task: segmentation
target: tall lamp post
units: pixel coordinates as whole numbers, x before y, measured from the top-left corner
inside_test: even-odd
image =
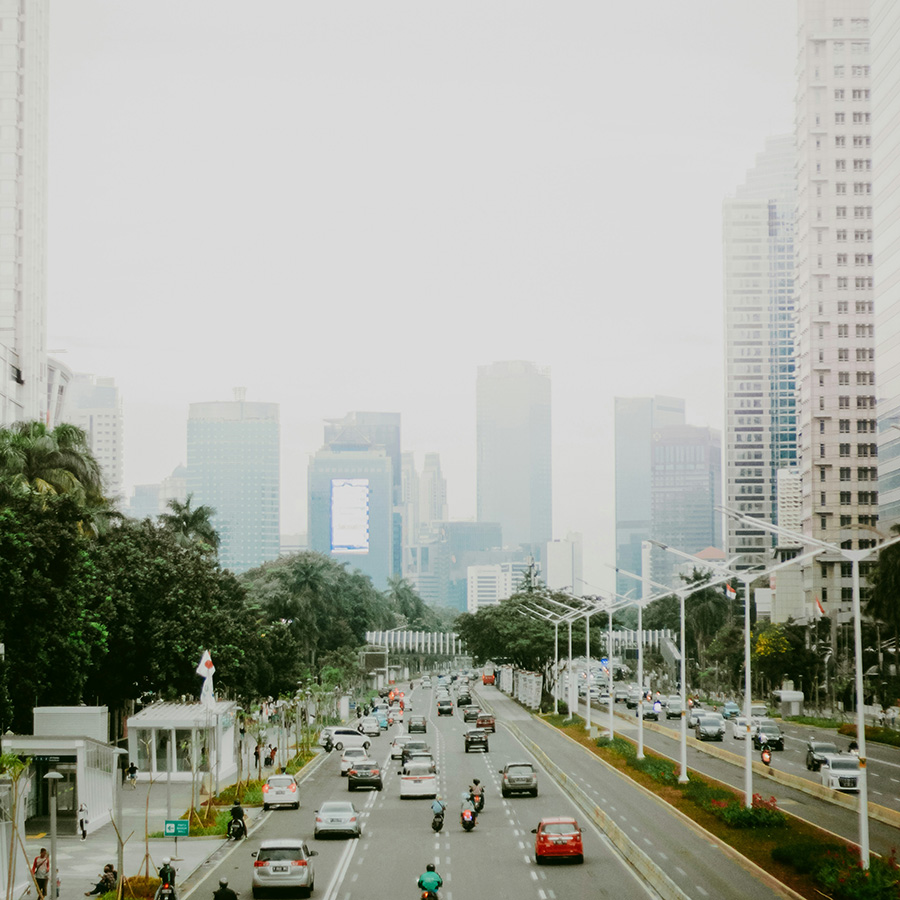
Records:
[[[875,547],[857,550],[847,549],[789,530],[726,508],[719,509],[730,517],[781,536],[787,537],[801,545],[812,546],[838,554],[852,564],[852,612],[854,623],[855,676],[857,716],[857,737],[860,769],[859,788],[859,823],[861,864],[864,870],[869,868],[868,790],[867,785],[865,728],[864,712],[860,582],[859,563],[864,559],[900,541],[900,537],[894,538]]]
[[[57,856],[57,800],[58,782],[63,779],[63,775],[54,770],[46,774],[44,778],[50,784],[50,828],[51,832],[50,851],[50,896],[54,898],[58,897],[57,886],[58,875]]]
[[[745,734],[744,746],[745,760],[745,807],[752,808],[752,758],[750,713],[751,707],[751,634],[750,611],[750,586],[753,580],[773,574],[780,570],[812,558],[822,552],[821,548],[763,570],[737,569],[730,565],[723,565],[707,561],[654,540],[650,540],[651,544],[677,556],[697,563],[706,568],[723,573],[728,577],[739,576],[743,584],[744,598],[744,699]]]

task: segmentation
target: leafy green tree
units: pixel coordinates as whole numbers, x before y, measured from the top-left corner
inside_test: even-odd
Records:
[[[93,589],[88,540],[80,532],[84,511],[70,495],[28,494],[8,497],[0,512],[0,639],[6,646],[4,707],[0,713],[0,725],[23,734],[32,731],[32,708],[37,705],[75,704],[81,701],[92,658],[102,648],[105,638],[102,626],[92,614],[90,601]]]
[[[865,604],[865,610],[868,615],[885,626],[893,638],[894,656],[895,661],[900,660],[900,543],[887,548],[879,554],[876,562],[871,568],[869,574],[869,589]],[[894,524],[891,530],[894,535],[900,534],[900,525]]]
[[[398,625],[404,625],[412,630],[431,632],[437,631],[441,625],[440,618],[422,599],[416,592],[412,585],[405,578],[398,576],[392,576],[388,581],[388,588],[387,597],[399,618]]]
[[[167,505],[170,512],[161,514],[158,518],[163,527],[174,535],[180,547],[199,547],[203,552],[215,554],[220,544],[220,536],[211,522],[216,510],[206,504],[192,508],[193,494],[188,494],[183,504],[176,499],[170,500]]]

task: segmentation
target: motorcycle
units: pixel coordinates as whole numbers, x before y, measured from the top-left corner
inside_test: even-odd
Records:
[[[420,900],[438,900],[438,896],[436,892],[428,890],[424,890],[421,894]]]
[[[771,762],[771,752],[768,746],[766,734],[760,734],[759,739],[758,737],[761,754],[761,760],[765,766],[770,766]]]
[[[474,799],[475,809],[476,813],[480,813],[483,810],[485,802],[485,794],[483,790],[474,795]]]
[[[431,826],[434,832],[439,832],[442,830],[444,822],[444,813],[435,813],[432,822]]]
[[[468,832],[474,828],[476,823],[476,819],[474,811],[469,809],[466,809],[461,812],[461,823],[464,830]]]
[[[240,840],[246,836],[246,828],[242,819],[232,818],[227,827],[228,838],[236,841]]]
[[[169,883],[162,883],[157,891],[155,900],[177,900],[176,892],[174,887],[175,886]]]

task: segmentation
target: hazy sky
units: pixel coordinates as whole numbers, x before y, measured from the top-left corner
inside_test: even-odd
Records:
[[[608,581],[599,562],[614,560],[613,396],[663,393],[686,397],[690,422],[722,427],[722,331],[721,203],[741,181],[767,136],[792,130],[796,13],[791,0],[591,2],[334,2],[203,0],[51,0],[49,345],[73,370],[115,377],[125,402],[126,485],[159,481],[184,459],[188,403],[231,398],[235,385],[248,388],[248,399],[280,402],[282,428],[282,532],[306,530],[306,460],[322,443],[322,420],[354,409],[400,411],[406,450],[441,452],[452,518],[475,514],[475,377],[477,365],[503,359],[531,359],[553,370],[554,532],[584,531],[587,579]]]

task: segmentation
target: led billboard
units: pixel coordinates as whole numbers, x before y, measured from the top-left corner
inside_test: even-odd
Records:
[[[369,479],[331,479],[331,552],[365,554],[369,552]]]

